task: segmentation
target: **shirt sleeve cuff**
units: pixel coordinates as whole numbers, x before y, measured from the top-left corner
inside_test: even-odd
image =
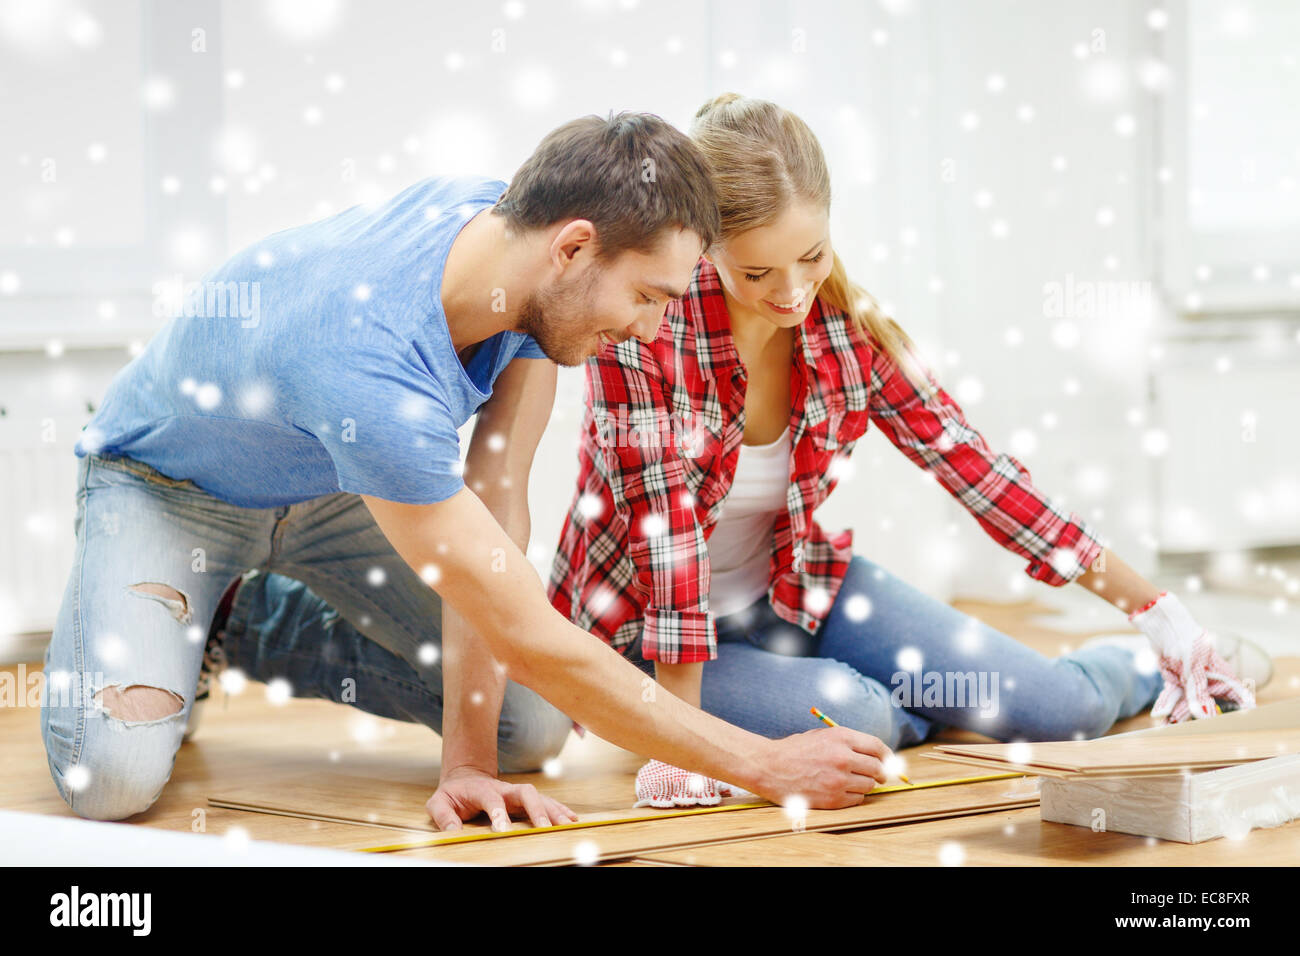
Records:
[[[1100,539],[1087,532],[1080,523],[1071,523],[1065,529],[1054,545],[1043,558],[1031,561],[1025,571],[1030,577],[1054,587],[1059,587],[1072,582],[1085,573],[1105,546]]]
[[[659,610],[647,610],[643,627],[641,653],[643,659],[662,662],[666,664],[706,662],[716,658],[716,633],[711,612]]]

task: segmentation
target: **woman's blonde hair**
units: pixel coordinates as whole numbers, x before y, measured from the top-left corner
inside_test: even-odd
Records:
[[[773,223],[793,200],[805,200],[828,210],[831,196],[829,171],[817,137],[798,116],[768,101],[726,92],[708,101],[696,112],[689,135],[703,153],[711,169],[721,220],[720,244],[745,231]],[[917,347],[894,319],[884,314],[873,296],[850,279],[838,254],[834,254],[831,272],[817,294],[824,304],[848,315],[859,333],[872,336],[922,392],[929,392],[924,370],[909,352]]]

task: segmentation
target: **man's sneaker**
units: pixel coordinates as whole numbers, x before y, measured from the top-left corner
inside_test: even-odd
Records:
[[[206,704],[206,699],[200,699],[196,698],[192,705],[183,736],[183,741],[188,741],[193,735],[196,732],[201,719],[203,709]]]
[[[224,629],[238,588],[248,575],[247,573],[234,579],[223,593],[209,628],[194,700],[183,738],[188,740],[197,729],[205,703],[210,695],[212,681],[218,678],[227,665],[224,650]]]

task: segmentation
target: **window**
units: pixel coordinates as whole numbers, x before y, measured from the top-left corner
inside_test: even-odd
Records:
[[[1167,78],[1159,111],[1162,127],[1156,189],[1161,230],[1163,282],[1175,307],[1186,315],[1290,311],[1300,308],[1300,107],[1300,5],[1291,0],[1182,0],[1169,4],[1163,41]]]

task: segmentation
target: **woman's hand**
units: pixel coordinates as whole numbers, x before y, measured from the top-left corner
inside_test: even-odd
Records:
[[[651,760],[641,768],[636,779],[636,789],[637,801],[633,807],[653,806],[658,808],[718,805],[722,797],[750,795],[747,791],[673,766],[657,760]]]
[[[1217,712],[1215,698],[1231,700],[1243,709],[1254,708],[1254,692],[1241,681],[1214,648],[1208,631],[1197,623],[1176,595],[1162,591],[1154,605],[1130,615],[1128,620],[1146,635],[1158,656],[1165,685],[1152,709],[1152,717],[1162,722],[1178,723],[1190,718],[1212,717]]]

